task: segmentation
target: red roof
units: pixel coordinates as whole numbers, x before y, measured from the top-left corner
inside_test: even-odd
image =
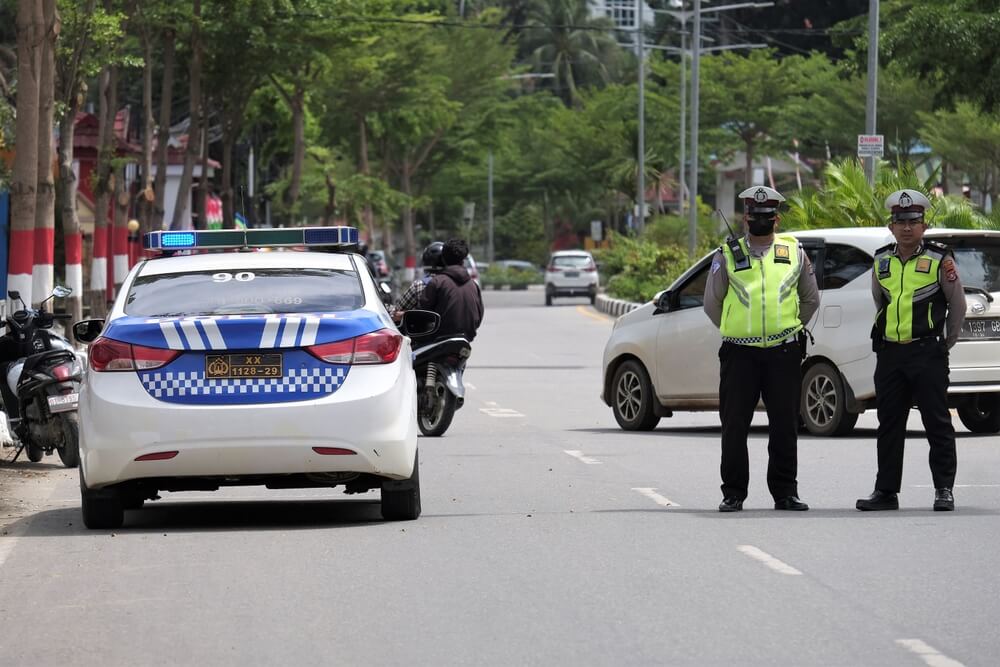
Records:
[[[74,153],[81,153],[91,152],[96,155],[98,148],[98,139],[99,123],[96,115],[84,112],[78,112],[76,116],[74,136]],[[116,154],[120,156],[137,156],[142,154],[142,145],[127,140],[130,122],[129,108],[123,108],[115,116],[114,130],[116,150]],[[167,155],[167,164],[172,165],[181,165],[184,161],[184,154],[187,141],[187,134],[180,136],[180,147],[168,146]],[[219,162],[209,159],[207,164],[212,168],[217,169],[221,167]],[[155,152],[157,143],[155,135],[152,148]]]

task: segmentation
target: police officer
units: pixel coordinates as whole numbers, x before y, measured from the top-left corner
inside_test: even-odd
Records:
[[[722,423],[721,487],[723,498],[719,512],[740,512],[748,491],[749,469],[747,438],[756,405],[762,397],[766,408],[769,428],[767,483],[777,510],[808,511],[808,505],[799,500],[797,486],[797,437],[802,355],[799,333],[818,308],[818,288],[809,259],[795,237],[775,235],[779,204],[786,199],[772,187],[752,186],[738,195],[744,202],[743,223],[746,235],[728,240],[714,256],[705,288],[704,310],[720,330],[723,340],[720,350],[720,416]]]
[[[914,189],[895,191],[884,203],[891,212],[890,229],[896,241],[876,250],[871,288],[878,312],[872,334],[877,363],[874,377],[878,417],[877,448],[878,469],[874,492],[856,503],[857,510],[898,510],[898,494],[901,484],[906,423],[910,409],[915,402],[920,411],[930,447],[929,461],[935,489],[934,511],[950,511],[954,509],[953,487],[957,464],[954,431],[947,403],[948,369],[948,351],[956,342],[964,320],[966,301],[952,252],[945,245],[922,239],[927,226],[924,217],[930,203],[925,195]]]

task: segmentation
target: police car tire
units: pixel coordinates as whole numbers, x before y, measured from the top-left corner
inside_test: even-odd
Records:
[[[660,418],[656,413],[653,403],[655,399],[652,387],[648,374],[642,364],[636,360],[630,359],[621,364],[615,372],[610,393],[613,413],[618,424],[623,430],[640,431],[648,431],[654,429],[659,422]],[[630,394],[630,402],[636,410],[634,415],[623,414],[619,402],[619,390]]]
[[[957,409],[960,420],[967,429],[974,433],[991,434],[1000,432],[1000,394],[994,393],[980,393],[974,395],[966,402],[960,405]]]
[[[63,431],[64,443],[62,447],[57,450],[60,459],[66,468],[76,468],[79,464],[79,427],[75,414],[64,414],[61,418],[61,422]]]
[[[124,508],[118,489],[104,489],[100,491],[94,491],[87,488],[81,471],[80,479],[81,493],[81,506],[84,524],[89,529],[116,529],[122,527],[124,520]]]
[[[30,462],[36,463],[41,461],[44,455],[44,451],[40,448],[30,444],[25,446],[25,452],[27,457]]]
[[[415,520],[420,516],[421,510],[419,475],[419,450],[415,454],[413,470],[410,478],[405,480],[387,480],[382,483],[381,496],[381,514],[384,520]]]
[[[819,362],[809,367],[803,375],[800,402],[800,416],[806,429],[810,434],[823,437],[849,435],[856,424],[859,415],[848,411],[846,405],[846,396],[843,379],[837,369],[825,362]],[[817,402],[824,398],[822,406]]]

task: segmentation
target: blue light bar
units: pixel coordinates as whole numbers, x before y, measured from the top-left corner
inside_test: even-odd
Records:
[[[359,242],[359,233],[357,228],[346,226],[267,229],[174,231],[159,231],[147,233],[143,238],[144,249],[167,251],[187,249],[238,249],[276,247],[314,247],[339,248],[346,251],[355,250]]]

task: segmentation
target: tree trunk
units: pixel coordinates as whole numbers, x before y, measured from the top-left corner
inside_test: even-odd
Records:
[[[745,179],[744,188],[747,188],[753,185],[753,167],[754,147],[752,142],[746,140],[745,145]],[[694,197],[695,193],[692,193],[692,197]]]
[[[41,53],[39,59],[40,67],[38,97],[39,110],[38,143],[38,174],[35,219],[35,236],[32,301],[36,305],[49,296],[52,292],[54,278],[55,204],[55,192],[53,171],[54,90],[55,84],[55,45],[58,33],[55,0],[42,0],[42,7],[44,32],[39,43]]]
[[[414,229],[412,197],[411,165],[408,157],[403,159],[400,172],[402,190],[406,197],[403,214],[405,253],[405,264],[404,277],[407,282],[413,281],[416,262],[416,245]]]
[[[110,157],[107,152],[107,135],[112,131],[109,127],[109,98],[113,68],[106,66],[101,71],[98,87],[98,158],[95,167],[96,178],[93,190],[95,202],[93,243],[90,284],[86,297],[90,310],[91,317],[98,318],[103,317],[106,312],[108,261],[109,250],[108,227],[108,213],[110,166]],[[113,116],[110,122],[113,129]]]
[[[221,197],[223,209],[223,229],[235,229],[233,174],[233,151],[235,139],[239,131],[225,130],[228,126],[224,121],[224,134],[222,140],[223,144],[221,188]]]
[[[26,303],[32,303],[32,279],[34,251],[34,233],[36,210],[36,188],[38,180],[39,84],[40,83],[41,52],[39,48],[43,27],[42,5],[34,0],[18,0],[17,20],[18,84],[16,108],[16,144],[11,187],[11,217],[10,254],[8,272],[8,290],[18,290]]]
[[[138,231],[140,236],[152,230],[154,213],[152,203],[155,198],[154,194],[152,165],[153,161],[152,150],[153,136],[156,131],[153,110],[153,48],[152,39],[147,28],[143,27],[142,34],[144,60],[143,79],[143,110],[144,126],[142,144],[143,148],[142,177],[142,187],[139,198],[141,204],[140,227]]]
[[[172,93],[173,89],[176,32],[168,28],[163,34],[163,72],[161,84],[159,120],[157,129],[156,174],[154,185],[155,200],[150,224],[151,230],[159,230],[163,228],[164,216],[165,188],[167,172],[167,156],[171,118]]]
[[[359,172],[366,177],[370,175],[370,168],[368,150],[367,125],[363,115],[358,115],[359,135]],[[375,234],[374,217],[371,202],[365,202],[362,214],[364,224],[368,234],[370,242],[374,242]],[[383,248],[386,246],[383,242]]]
[[[286,198],[289,208],[293,213],[299,198],[301,183],[301,178],[305,152],[304,106],[305,90],[297,84],[291,100],[293,132],[293,159],[291,176]]]
[[[190,78],[190,113],[187,145],[182,174],[170,229],[181,229],[191,205],[191,188],[193,168],[199,156],[202,142],[200,137],[201,121],[201,74],[202,52],[200,27],[201,13],[201,0],[193,0],[193,21],[191,33],[191,61],[189,70]]]
[[[207,204],[210,191],[209,184],[208,170],[207,129],[207,113],[202,115],[202,127],[199,133],[202,138],[202,143],[200,165],[200,171],[196,193],[196,201],[197,221],[194,228],[203,230],[208,229],[209,220],[207,214]]]
[[[78,110],[73,96],[74,103],[67,108],[60,122],[60,140],[58,144],[59,176],[65,259],[66,285],[74,291],[66,300],[67,311],[72,315],[72,323],[82,319],[82,301],[83,291],[82,268],[82,238],[76,205],[77,193],[77,178],[73,169],[73,144],[75,129],[75,117]],[[68,335],[72,337],[72,328],[67,328]]]

